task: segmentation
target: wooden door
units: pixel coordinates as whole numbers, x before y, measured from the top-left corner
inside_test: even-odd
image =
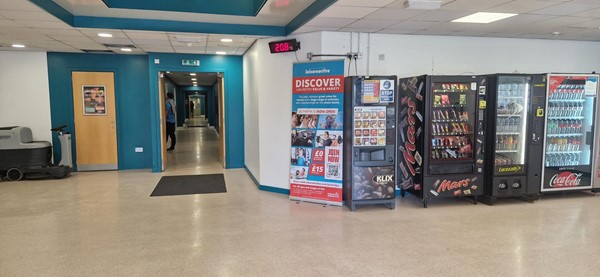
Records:
[[[218,116],[219,124],[219,145],[220,143],[219,159],[220,163],[226,168],[226,161],[225,157],[226,157],[225,137],[226,135],[225,116],[224,93],[225,93],[224,86],[224,77],[220,77],[218,80],[218,100],[219,112]]]
[[[167,147],[166,142],[167,144],[166,137],[166,91],[165,87],[166,85],[163,73],[159,73],[159,101],[160,105],[159,109],[160,113],[159,112],[160,122],[161,146],[161,170],[164,172],[167,166]]]
[[[110,72],[72,72],[73,100],[74,110],[76,157],[76,163],[78,171],[111,170],[118,170],[118,150],[116,124],[115,93],[114,82],[114,73]]]

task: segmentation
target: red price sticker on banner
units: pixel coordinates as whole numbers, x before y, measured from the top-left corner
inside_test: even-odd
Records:
[[[312,158],[312,162],[315,163],[323,163],[325,160],[325,150],[323,149],[314,149],[313,151]]]
[[[324,176],[324,165],[322,164],[311,164],[309,172],[310,175],[317,176]]]

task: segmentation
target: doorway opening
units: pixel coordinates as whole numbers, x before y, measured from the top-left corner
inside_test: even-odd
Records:
[[[225,75],[221,72],[179,72],[165,71],[159,73],[159,90],[161,135],[162,139],[161,144],[162,171],[181,171],[197,173],[220,171],[226,167],[225,160],[225,138],[224,97],[225,93],[224,82]],[[169,132],[174,127],[174,138]]]

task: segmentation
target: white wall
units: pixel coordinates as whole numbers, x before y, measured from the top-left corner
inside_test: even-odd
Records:
[[[356,74],[354,63],[350,67],[350,75],[397,75],[401,77],[425,74],[481,74],[518,71],[524,73],[567,72],[581,73],[594,71],[600,71],[600,55],[596,54],[600,46],[598,42],[555,41],[543,40],[433,36],[422,36],[329,32],[297,35],[298,40],[302,43],[302,50],[297,53],[299,61],[307,61],[306,53],[344,54],[352,51],[364,53],[364,58],[358,61]],[[271,38],[257,41],[244,57],[245,123],[246,163],[261,185],[289,189],[289,163],[292,66],[296,59],[294,53],[280,54],[269,54],[268,43],[279,38]],[[379,54],[385,54],[385,60],[379,61]],[[348,63],[346,63],[346,73],[348,76]]]
[[[320,52],[321,33],[313,33],[291,37],[301,41],[301,50],[295,53],[287,53],[271,54],[267,42],[284,39],[280,38],[259,39],[247,52],[244,56],[244,77],[245,149],[246,165],[261,185],[289,189],[290,148],[292,85],[292,68],[297,56],[299,61],[306,61],[306,52]]]
[[[46,52],[0,51],[0,126],[26,126],[32,129],[34,140],[51,141],[52,136],[51,131],[49,87],[47,60]]]

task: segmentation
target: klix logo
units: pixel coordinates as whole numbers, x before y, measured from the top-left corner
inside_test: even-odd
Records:
[[[376,183],[381,184],[392,182],[394,182],[394,175],[378,175],[373,177],[372,181]]]

